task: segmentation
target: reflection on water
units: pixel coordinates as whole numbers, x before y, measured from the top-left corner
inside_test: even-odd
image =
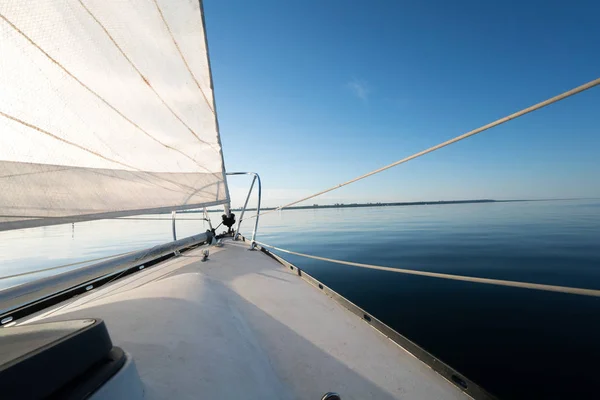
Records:
[[[600,298],[459,282],[348,267],[284,254],[285,258],[299,266],[501,398],[595,398],[597,394],[597,360],[600,356]],[[266,217],[261,226],[261,241],[300,252],[353,261],[387,266],[494,278],[600,289],[600,201],[556,201],[360,209],[314,210],[285,212],[274,218]]]
[[[285,257],[483,386],[502,398],[576,398],[590,395],[595,387],[595,361],[600,355],[600,299],[580,296],[452,281],[354,268],[285,255]],[[364,208],[297,210],[271,213],[261,218],[258,239],[269,244],[315,255],[386,266],[504,279],[600,289],[600,201],[554,201]],[[97,221],[0,233],[0,275],[8,275],[146,247],[171,240],[171,219],[163,214],[164,221],[130,220]],[[205,222],[180,220],[176,223],[179,238],[206,230]],[[44,274],[0,281],[4,288]],[[248,235],[252,231],[251,221],[246,221],[241,230]],[[220,220],[220,213],[210,213],[214,222]],[[185,216],[201,218],[199,213]]]
[[[0,232],[0,276],[7,276],[111,255],[144,248],[167,242],[172,240],[172,224],[170,215],[159,215],[163,220],[120,219],[95,221],[27,229],[14,231]],[[176,223],[178,239],[206,231],[208,224],[202,220],[191,220],[187,218],[202,218],[202,213],[181,215]],[[19,284],[31,280],[81,267],[81,264],[60,269],[8,279],[0,280],[0,289]],[[215,213],[213,219],[221,215]]]

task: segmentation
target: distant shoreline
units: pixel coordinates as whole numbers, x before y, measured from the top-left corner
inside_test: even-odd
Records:
[[[439,205],[458,204],[483,203],[504,202],[504,200],[499,201],[491,199],[480,199],[478,200],[453,200],[431,201],[407,202],[387,202],[365,203],[346,203],[324,204],[323,205],[315,204],[303,206],[293,206],[284,208],[281,210],[294,210],[317,209],[346,208],[382,207],[408,206],[421,205]],[[278,207],[266,207],[261,209],[261,211],[275,210]],[[256,210],[256,208],[247,208],[246,211]],[[241,211],[241,208],[236,208],[231,211]],[[524,201],[522,200],[506,200],[509,201]]]
[[[441,205],[464,204],[491,203],[524,202],[554,201],[575,200],[586,200],[582,198],[564,198],[560,199],[514,199],[502,200],[488,199],[454,200],[425,201],[411,202],[392,202],[346,203],[324,204],[323,205],[315,204],[303,206],[294,206],[282,208],[281,210],[295,210],[318,209],[347,208],[383,207],[411,206],[428,205]],[[267,211],[276,210],[278,207],[262,207],[260,211]],[[192,213],[199,212],[196,210],[184,210],[177,213],[184,213],[188,212]],[[242,209],[239,207],[230,209],[231,211],[240,212]],[[255,207],[251,208],[247,208],[246,211],[256,211]],[[222,210],[207,210],[210,212],[222,212]]]
[[[474,200],[451,200],[429,201],[407,202],[393,202],[359,203],[346,203],[324,204],[323,205],[317,204],[302,206],[294,206],[286,207],[280,210],[295,210],[318,209],[347,208],[385,207],[409,206],[428,205],[441,205],[462,204],[485,203],[508,202],[530,201],[528,200],[505,200],[483,199],[478,199]],[[265,211],[276,210],[278,207],[262,207],[260,211]],[[235,212],[239,212],[243,209],[239,208],[232,208],[231,210]],[[256,211],[255,207],[251,208],[247,208],[246,211]]]

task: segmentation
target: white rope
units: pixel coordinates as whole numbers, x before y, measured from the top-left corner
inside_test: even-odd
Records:
[[[259,242],[255,242],[263,247],[269,248],[286,253],[298,256],[345,265],[378,270],[414,275],[453,280],[494,285],[522,288],[546,291],[565,293],[588,296],[600,297],[600,290],[540,284],[525,282],[502,280],[465,276],[414,270],[395,268],[338,260],[310,255],[279,248]]]
[[[600,84],[600,78],[596,79],[556,96],[497,120],[481,127],[468,132],[422,151],[370,172],[340,184],[301,199],[262,213],[264,215],[305,201],[337,189],[381,172],[434,151],[472,136],[534,111],[584,91]],[[250,219],[256,217],[254,214]]]

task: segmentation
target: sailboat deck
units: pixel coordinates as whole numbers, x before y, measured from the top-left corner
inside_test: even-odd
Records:
[[[28,321],[94,317],[104,319],[114,343],[133,355],[148,399],[223,399],[227,398],[302,399],[320,399],[325,392],[336,391],[345,399],[461,399],[469,397],[432,369],[343,307],[261,252],[247,250],[248,245],[227,240],[223,248],[211,247],[209,261],[201,262],[201,248],[187,252],[176,258],[100,288],[80,297],[46,310]]]

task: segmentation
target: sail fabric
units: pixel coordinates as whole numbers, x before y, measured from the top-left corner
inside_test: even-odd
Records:
[[[0,230],[11,229],[91,219],[175,210],[227,203],[229,198],[216,116],[201,4],[198,0],[5,0],[0,3]]]

